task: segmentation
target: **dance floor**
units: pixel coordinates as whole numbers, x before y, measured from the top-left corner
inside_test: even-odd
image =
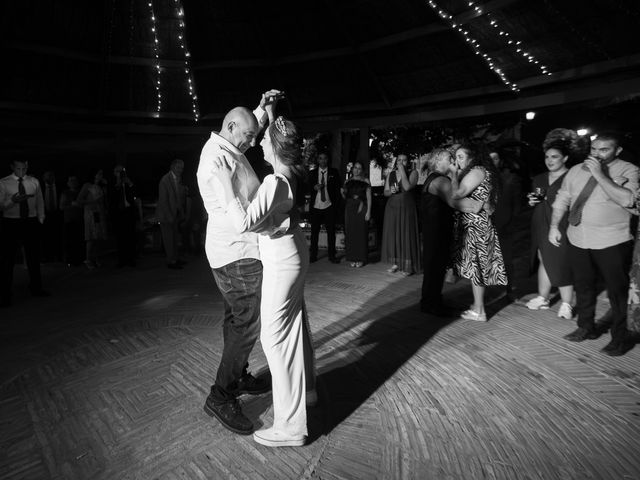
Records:
[[[144,257],[137,269],[117,269],[109,265],[93,271],[45,265],[44,274],[53,297],[33,300],[26,293],[26,272],[17,267],[15,306],[0,311],[0,477],[4,479],[484,479],[640,479],[640,346],[618,359],[599,353],[609,338],[579,343],[564,342],[562,335],[574,329],[574,323],[556,318],[555,309],[533,313],[517,303],[494,302],[489,323],[437,319],[421,313],[417,307],[422,276],[403,277],[386,273],[384,264],[375,263],[358,270],[322,259],[311,266],[307,282],[306,295],[317,358],[320,404],[309,411],[310,441],[304,448],[271,449],[254,443],[251,437],[232,434],[201,410],[220,357],[222,303],[204,259],[192,257],[184,271],[166,270],[159,254]],[[272,422],[271,395],[241,397],[246,413],[259,426]],[[447,297],[461,306],[470,301],[470,285],[461,282],[447,286]],[[251,356],[251,369],[258,374],[267,368],[259,343]],[[598,307],[600,314],[607,306],[602,300]]]

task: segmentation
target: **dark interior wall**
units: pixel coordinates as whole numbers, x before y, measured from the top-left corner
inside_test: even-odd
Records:
[[[153,129],[134,128],[134,134],[128,126],[107,125],[102,128],[88,126],[77,120],[63,125],[31,117],[30,122],[4,122],[0,135],[1,158],[0,175],[8,175],[10,159],[17,158],[29,161],[31,174],[40,177],[47,170],[53,170],[62,185],[69,175],[78,175],[82,181],[89,178],[101,167],[109,178],[116,163],[123,162],[138,187],[144,202],[154,202],[157,195],[157,184],[162,175],[167,172],[173,158],[182,158],[185,162],[184,183],[196,188],[195,175],[202,147],[215,127],[202,126],[193,129],[164,127],[160,134]],[[613,129],[625,134],[625,158],[640,165],[640,101],[631,97],[625,101],[610,99],[606,102],[539,109],[534,121],[526,121],[521,111],[521,140],[528,146],[521,149],[519,154],[532,173],[545,170],[541,145],[548,130],[559,127],[576,129],[584,127],[594,130]],[[249,151],[248,156],[260,177],[269,172],[258,147]],[[501,117],[476,117],[472,118],[438,122],[444,124],[458,125],[462,122],[479,123],[505,120]],[[359,141],[349,138],[346,154],[351,161]],[[334,159],[334,166],[342,165],[349,159]],[[517,113],[512,120],[517,123]]]
[[[168,170],[171,161],[176,158],[182,158],[185,163],[184,181],[187,185],[195,186],[195,176],[201,149],[209,135],[204,134],[188,135],[169,135],[98,132],[81,132],[70,130],[51,131],[34,134],[28,130],[16,129],[11,133],[4,131],[11,137],[11,145],[6,148],[3,156],[6,160],[1,167],[0,174],[9,174],[9,162],[14,158],[28,161],[30,174],[40,178],[45,171],[50,170],[54,172],[59,183],[64,184],[69,175],[76,175],[83,181],[90,180],[98,169],[103,169],[108,179],[116,163],[124,164],[130,177],[134,180],[144,201],[155,201],[157,194],[157,183]]]

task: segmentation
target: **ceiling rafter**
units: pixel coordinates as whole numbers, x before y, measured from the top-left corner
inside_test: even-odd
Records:
[[[367,75],[372,81],[379,95],[387,108],[391,108],[391,102],[387,93],[379,78],[374,71],[364,55],[356,49],[357,53],[356,54],[359,62]],[[333,20],[346,40],[354,46],[355,42],[349,33],[344,24],[329,3],[329,0],[323,0],[323,1]]]
[[[437,21],[426,25],[356,45],[285,56],[272,59],[273,66],[307,62],[323,59],[354,55],[375,50],[407,41],[438,33],[449,31],[449,27]],[[454,17],[456,23],[462,25],[494,11],[504,8],[522,0],[490,0],[483,8],[481,14],[472,8]],[[224,68],[241,68],[265,66],[266,62],[261,58],[232,61],[201,62],[193,68],[201,70]]]
[[[434,22],[427,25],[359,44],[350,46],[273,58],[267,60],[258,58],[238,60],[194,63],[193,68],[198,70],[259,67],[274,66],[307,62],[322,59],[349,56],[382,48],[415,39],[446,31],[448,27],[440,22]],[[88,54],[67,49],[29,43],[15,42],[5,44],[5,48],[13,49],[95,63],[99,63],[103,60],[101,56]],[[454,17],[458,24],[465,24],[483,15],[506,7],[523,0],[490,0],[483,8],[482,14],[470,9]],[[155,66],[156,60],[137,57],[109,56],[108,61],[115,64],[150,65]],[[182,67],[183,62],[171,60],[159,59],[162,67]]]

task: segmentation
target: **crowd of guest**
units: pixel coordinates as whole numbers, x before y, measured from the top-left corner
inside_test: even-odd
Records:
[[[436,149],[427,156],[423,174],[424,182],[418,186],[418,174],[404,153],[395,157],[384,181],[384,194],[387,198],[382,229],[381,262],[389,264],[388,272],[406,275],[424,272],[420,307],[425,313],[450,317],[455,311],[441,300],[446,269],[455,277],[468,279],[471,285],[473,304],[459,315],[466,320],[487,321],[484,294],[488,286],[502,286],[509,301],[516,301],[513,245],[514,223],[525,203],[532,207],[530,271],[537,273],[537,292],[523,304],[531,310],[546,310],[554,304],[553,290],[558,289],[557,317],[569,320],[577,318],[578,329],[565,337],[569,341],[581,341],[598,337],[610,329],[612,340],[602,351],[610,355],[621,355],[633,347],[635,327],[630,332],[626,323],[640,324],[640,265],[631,266],[632,239],[630,220],[633,213],[637,215],[638,167],[619,158],[621,152],[620,139],[614,134],[603,132],[586,147],[574,130],[555,129],[548,134],[542,146],[546,171],[525,182],[516,174],[512,165],[504,160],[497,149],[478,144],[466,144]],[[372,215],[372,189],[361,162],[355,162],[343,187],[345,260],[353,267],[363,267],[369,260],[368,230]],[[607,291],[611,308],[605,318],[595,321],[596,297],[603,289]],[[335,233],[331,233],[329,258],[335,262]],[[312,258],[317,258],[317,244],[313,240],[323,219],[312,234]],[[526,195],[522,194],[523,185],[530,182],[531,187]],[[322,183],[322,166],[318,173],[318,184]],[[640,245],[634,254],[640,259]]]
[[[42,286],[41,263],[62,263],[70,267],[84,266],[91,270],[102,266],[103,258],[112,250],[116,252],[116,267],[135,267],[142,249],[143,219],[142,202],[135,183],[128,175],[124,165],[115,165],[112,178],[108,178],[100,167],[93,170],[82,185],[77,175],[68,175],[66,188],[59,188],[54,172],[46,171],[40,179],[27,174],[29,166],[27,161],[14,160],[9,164],[12,174],[0,180],[0,306],[9,307],[13,302],[12,288],[14,267],[22,252],[29,274],[29,288],[33,296],[48,296],[49,292]],[[188,187],[182,183],[183,160],[177,159],[171,163],[169,172],[161,178],[158,187],[158,199],[155,214],[151,214],[151,225],[158,224],[162,246],[166,254],[168,269],[181,269],[186,262],[178,256],[179,247],[191,253],[199,252],[203,244],[202,233],[206,220],[199,202],[193,202]]]
[[[577,315],[578,328],[566,338],[577,342],[597,337],[610,328],[613,340],[603,351],[613,355],[623,354],[633,345],[626,321],[640,323],[639,269],[631,270],[632,240],[630,217],[637,213],[638,167],[619,158],[622,150],[618,136],[603,132],[591,142],[590,153],[580,148],[578,134],[565,128],[550,131],[543,144],[545,172],[534,177],[527,195],[522,195],[522,182],[498,151],[481,144],[460,144],[431,151],[421,173],[403,152],[396,155],[386,173],[382,192],[386,200],[381,228],[380,261],[388,265],[388,272],[409,275],[423,273],[420,308],[429,315],[452,315],[452,310],[442,300],[442,287],[447,268],[454,276],[470,280],[473,302],[460,316],[467,320],[486,321],[485,292],[488,286],[503,286],[510,300],[514,300],[513,224],[525,202],[532,208],[530,271],[537,273],[537,291],[524,305],[533,311],[551,308],[556,287],[560,298],[556,315],[567,320]],[[0,197],[2,212],[1,305],[10,306],[14,263],[22,246],[33,296],[49,295],[42,285],[39,263],[61,261],[71,266],[100,267],[107,241],[113,239],[119,267],[136,265],[142,209],[136,186],[123,165],[116,165],[110,178],[97,168],[82,186],[77,175],[71,175],[59,193],[54,172],[48,170],[40,179],[27,175],[28,163],[17,160],[10,163],[12,174],[0,180]],[[349,165],[347,180],[343,182],[327,151],[321,151],[308,172],[305,192],[309,200],[310,240],[310,262],[317,261],[321,226],[326,228],[329,262],[340,263],[336,243],[336,224],[344,218],[345,261],[357,269],[369,263],[374,197],[365,166],[359,160]],[[158,199],[155,213],[168,269],[181,269],[185,263],[180,251],[203,241],[200,233],[207,218],[200,208],[195,223],[192,197],[182,178],[185,162],[176,158],[158,184]],[[604,285],[612,308],[604,321],[595,321],[596,298]]]

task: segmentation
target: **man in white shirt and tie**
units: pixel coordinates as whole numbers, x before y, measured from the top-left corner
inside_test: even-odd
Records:
[[[329,261],[333,263],[339,263],[336,254],[336,242],[335,225],[339,202],[341,196],[339,192],[341,185],[338,171],[334,168],[329,167],[329,154],[325,152],[320,152],[317,157],[318,161],[317,173],[311,172],[309,178],[311,198],[311,208],[310,212],[311,228],[310,262],[317,262],[319,232],[322,224],[324,224],[327,232],[328,254]]]
[[[13,269],[18,248],[23,245],[30,279],[29,287],[33,296],[49,296],[48,292],[43,290],[42,285],[40,266],[41,228],[45,218],[44,203],[39,181],[35,178],[27,175],[28,163],[24,161],[14,160],[10,164],[13,174],[0,179],[0,208],[3,214],[0,238],[0,306],[7,307],[12,304],[12,293]]]

